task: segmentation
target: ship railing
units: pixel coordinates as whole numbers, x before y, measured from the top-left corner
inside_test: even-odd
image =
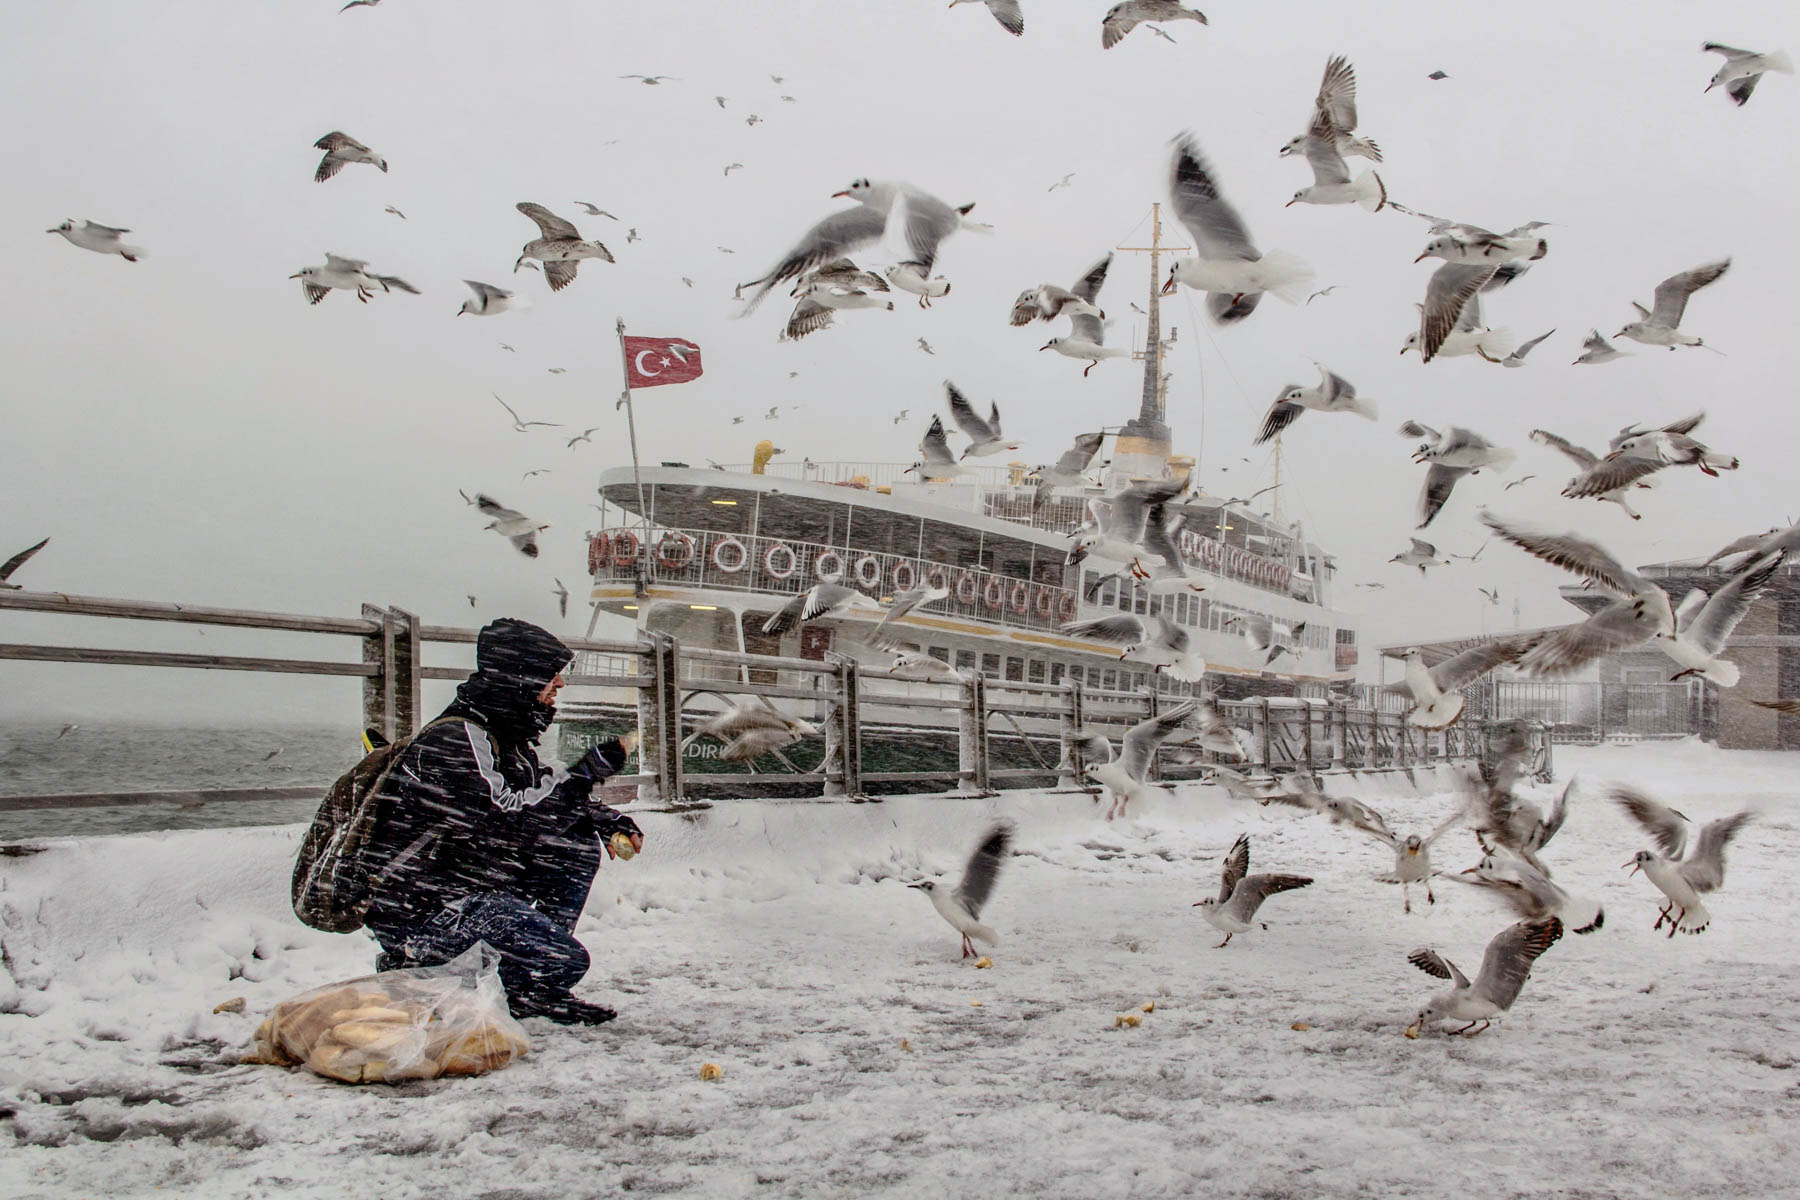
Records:
[[[1075,617],[1079,607],[1074,589],[918,556],[695,528],[653,527],[647,537],[641,528],[608,528],[589,534],[589,570],[597,584],[636,582],[641,571],[648,584],[790,595],[806,591],[821,580],[843,583],[880,598],[917,586],[944,586],[951,596],[934,603],[928,612],[1011,627],[1048,631]]]
[[[1086,735],[1102,734],[1116,747],[1131,727],[1181,702],[1151,689],[1124,691],[1090,688],[1071,678],[1055,684],[991,679],[970,671],[932,680],[868,674],[849,656],[829,652],[820,660],[682,646],[672,635],[651,631],[632,641],[563,639],[579,657],[568,671],[557,757],[573,762],[593,739],[634,729],[640,737],[636,769],[609,780],[606,798],[676,805],[699,799],[788,793],[856,797],[875,792],[926,788],[979,796],[1003,785],[1093,790],[1081,757]],[[460,682],[470,674],[478,629],[425,623],[404,610],[365,605],[357,618],[334,618],[21,591],[0,592],[0,610],[183,623],[339,638],[344,651],[333,657],[282,658],[0,642],[0,660],[313,674],[355,680],[362,693],[361,725],[391,740],[414,734],[424,723],[423,684]],[[1261,776],[1299,771],[1403,769],[1478,758],[1489,726],[1474,713],[1444,731],[1410,726],[1403,716],[1336,701],[1266,698],[1217,702],[1220,713],[1238,732],[1239,754],[1222,756],[1184,744],[1193,734],[1179,730],[1154,757],[1152,780],[1198,779],[1215,765]],[[297,788],[0,797],[0,810],[145,803],[197,804],[324,795],[328,779]],[[711,720],[736,708],[770,711],[794,735],[778,744],[732,747],[737,738],[700,732]],[[865,746],[879,747],[920,769],[864,770]],[[433,646],[456,647],[459,665],[426,665],[426,651]],[[955,765],[927,761],[954,742]],[[718,770],[691,770],[689,757]]]

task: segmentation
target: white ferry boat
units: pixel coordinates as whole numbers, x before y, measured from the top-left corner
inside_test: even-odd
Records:
[[[1097,582],[1120,565],[1093,561],[1069,564],[1070,535],[1094,501],[1132,480],[1186,477],[1194,460],[1171,453],[1158,310],[1160,236],[1153,238],[1144,379],[1138,414],[1118,435],[1105,476],[1054,489],[1040,505],[1033,473],[1025,463],[975,469],[952,479],[921,479],[908,463],[772,462],[766,441],[751,463],[714,470],[676,462],[609,469],[599,479],[603,525],[588,535],[593,612],[616,614],[697,647],[816,660],[833,651],[856,658],[865,674],[886,673],[893,657],[866,644],[880,612],[819,619],[777,636],[762,631],[771,614],[820,580],[846,583],[879,600],[923,583],[948,589],[948,599],[918,608],[897,622],[900,634],[946,665],[1001,681],[1053,684],[1072,678],[1098,690],[1188,692],[1196,687],[1121,661],[1118,647],[1065,633],[1070,622],[1117,613],[1159,614],[1187,629],[1208,667],[1204,686],[1228,699],[1259,695],[1321,697],[1354,677],[1358,650],[1355,618],[1334,606],[1333,560],[1300,527],[1193,489],[1166,510],[1183,518],[1174,541],[1203,592],[1153,596],[1121,579]],[[1272,661],[1225,622],[1234,613],[1273,620],[1285,650]],[[910,714],[917,724],[931,724],[931,710]]]

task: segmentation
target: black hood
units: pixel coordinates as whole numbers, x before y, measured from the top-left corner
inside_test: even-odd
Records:
[[[555,711],[554,705],[540,703],[537,698],[545,686],[573,660],[573,652],[551,633],[531,623],[504,617],[488,624],[477,635],[476,672],[457,689],[458,706],[472,710],[492,732],[522,736],[532,741],[547,728]]]

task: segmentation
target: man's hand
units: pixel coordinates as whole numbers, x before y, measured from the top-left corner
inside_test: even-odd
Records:
[[[641,833],[632,833],[628,835],[635,854],[642,851],[643,839]],[[603,842],[609,859],[616,859],[617,855],[613,848],[610,837]]]
[[[609,858],[617,858],[611,844],[612,837],[622,832],[629,836],[634,852],[641,852],[643,844],[643,837],[640,829],[630,817],[609,809],[602,820],[601,839]]]

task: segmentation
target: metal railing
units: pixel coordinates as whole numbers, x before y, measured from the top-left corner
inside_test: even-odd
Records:
[[[609,713],[640,734],[637,772],[614,777],[613,784],[636,784],[640,800],[679,804],[701,791],[748,796],[802,785],[826,796],[862,797],[867,792],[938,783],[963,794],[988,794],[996,786],[1033,784],[1085,789],[1079,746],[1084,735],[1100,733],[1116,741],[1132,726],[1179,701],[1156,691],[1115,691],[1087,687],[1073,679],[1054,684],[996,680],[972,672],[933,681],[863,674],[854,658],[829,652],[822,661],[683,646],[667,634],[651,632],[634,642],[564,639],[579,657],[566,674],[570,686],[612,689],[616,702],[567,706],[564,721],[601,722]],[[0,659],[316,674],[361,680],[363,724],[393,740],[421,727],[420,686],[424,680],[461,681],[469,668],[424,665],[427,645],[473,645],[477,630],[424,624],[405,610],[364,605],[360,617],[345,619],[14,591],[0,594],[0,609],[149,621],[175,621],[314,634],[347,640],[356,658],[265,658],[50,645],[0,644]],[[1178,734],[1155,756],[1153,779],[1197,778],[1221,761],[1251,772],[1402,769],[1481,757],[1483,733],[1473,720],[1436,732],[1409,726],[1401,715],[1338,702],[1263,697],[1217,704],[1225,718],[1242,731],[1243,758],[1223,758],[1183,746]],[[736,770],[690,771],[683,762],[699,728],[726,704],[765,705],[816,723],[822,736],[753,759]],[[0,804],[11,809],[188,799],[292,798],[295,788],[219,792],[12,797]],[[865,748],[885,739],[902,743],[896,770],[865,770]],[[954,752],[954,762],[930,763],[934,749]]]
[[[1558,743],[1593,744],[1610,741],[1666,740],[1710,733],[1717,719],[1707,686],[1699,680],[1641,683],[1631,682],[1506,680],[1489,680],[1484,708],[1492,719],[1523,719],[1544,724]]]

